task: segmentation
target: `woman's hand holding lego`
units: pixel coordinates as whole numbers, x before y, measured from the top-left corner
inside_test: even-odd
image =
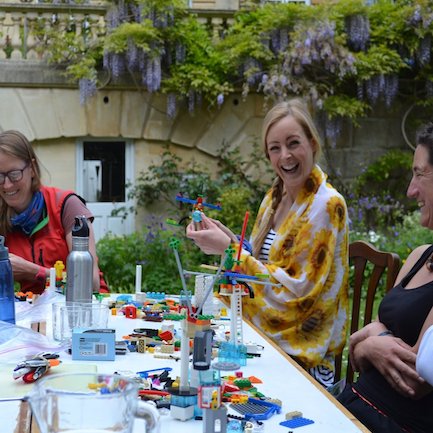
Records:
[[[238,242],[238,238],[237,237],[231,230],[218,220],[217,220],[207,217],[207,219],[213,222],[213,223],[217,225],[217,227],[221,229],[231,240],[231,242],[237,243]]]
[[[186,233],[187,237],[193,240],[202,251],[206,254],[216,254],[223,255],[225,251],[232,241],[231,237],[227,233],[227,231],[221,228],[222,225],[219,221],[218,224],[204,215],[201,218],[205,229],[196,231],[192,222],[187,226]]]

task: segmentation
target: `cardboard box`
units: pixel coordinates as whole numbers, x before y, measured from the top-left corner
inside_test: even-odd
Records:
[[[79,360],[104,361],[114,361],[115,357],[115,329],[100,329],[78,328],[74,328],[72,335],[72,360]]]

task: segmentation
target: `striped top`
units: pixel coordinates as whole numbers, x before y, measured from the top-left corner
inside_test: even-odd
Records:
[[[276,232],[271,228],[268,233],[263,243],[259,256],[259,260],[263,262],[268,262],[269,260],[269,254],[270,248],[275,238],[276,234]]]

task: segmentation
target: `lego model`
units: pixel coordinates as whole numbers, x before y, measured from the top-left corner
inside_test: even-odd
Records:
[[[205,207],[216,210],[221,210],[222,208],[220,204],[212,204],[203,202],[203,197],[199,195],[195,200],[185,197],[180,193],[176,197],[176,201],[184,203],[192,204],[193,206],[191,217],[195,230],[203,230],[202,219],[203,211]],[[185,219],[183,218],[179,223],[174,225],[181,225],[180,223]],[[169,223],[172,224],[171,220]]]

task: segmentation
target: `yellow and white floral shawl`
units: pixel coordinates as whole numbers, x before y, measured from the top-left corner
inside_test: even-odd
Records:
[[[279,346],[287,353],[296,358],[307,369],[321,364],[333,370],[333,357],[341,351],[345,344],[348,313],[348,233],[347,210],[344,198],[326,181],[326,174],[316,165],[277,232],[269,252],[269,263],[262,263],[243,249],[241,256],[241,268],[244,273],[252,275],[259,273],[270,274],[270,281],[281,283],[281,287],[253,284],[254,299],[243,297],[243,315],[261,329]],[[270,191],[262,201],[250,239],[253,244],[262,220],[271,209],[271,196]]]

